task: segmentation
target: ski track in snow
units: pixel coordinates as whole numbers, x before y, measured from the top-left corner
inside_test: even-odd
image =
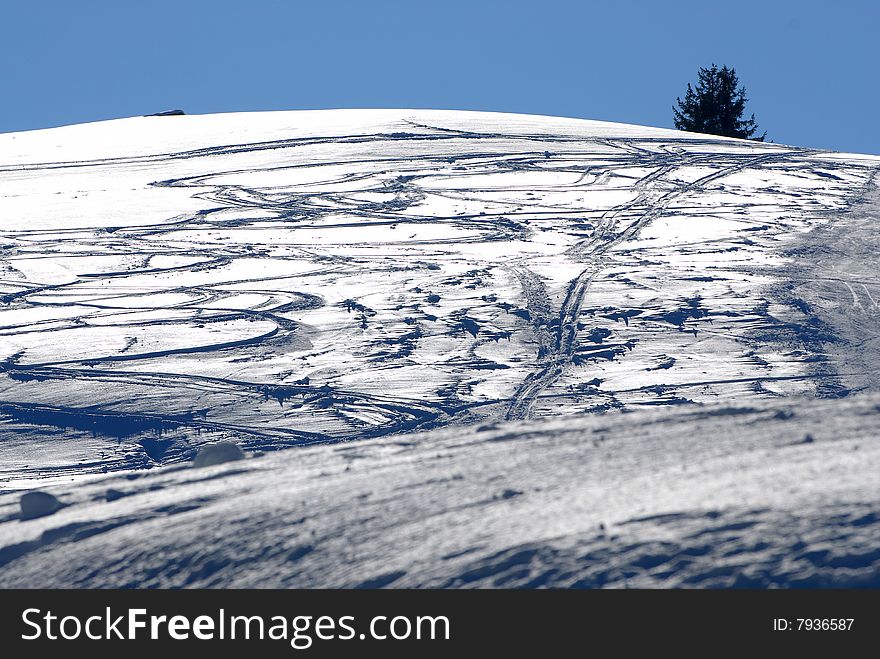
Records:
[[[397,111],[337,111],[147,118],[0,136],[0,487],[11,489],[89,474],[181,462],[205,442],[230,437],[252,451],[361,439],[446,426],[717,401],[750,401],[796,394],[835,396],[864,387],[871,367],[832,347],[840,337],[807,300],[821,293],[792,289],[790,277],[805,237],[831,224],[866,198],[880,159],[597,122],[461,112]],[[880,295],[876,277],[825,278],[856,314],[873,327]],[[813,281],[820,246],[799,255],[803,279]]]

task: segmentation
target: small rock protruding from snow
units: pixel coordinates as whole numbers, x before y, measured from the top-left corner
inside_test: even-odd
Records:
[[[27,520],[38,518],[52,514],[64,506],[55,496],[48,493],[40,491],[30,491],[22,495],[20,499],[21,514],[20,519]]]
[[[246,457],[244,453],[235,443],[223,441],[205,446],[201,448],[193,462],[193,467],[205,467],[243,459]]]
[[[181,116],[186,114],[183,110],[179,109],[172,109],[144,115],[142,116],[149,117],[156,117],[177,116]]]

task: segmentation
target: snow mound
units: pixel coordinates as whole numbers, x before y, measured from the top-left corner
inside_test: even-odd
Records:
[[[239,446],[231,442],[219,442],[202,447],[193,461],[193,467],[197,468],[211,466],[244,459],[245,455]]]

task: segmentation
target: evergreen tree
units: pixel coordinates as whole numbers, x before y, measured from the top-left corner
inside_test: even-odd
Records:
[[[720,69],[713,63],[710,68],[700,68],[696,88],[688,84],[684,100],[676,98],[677,107],[673,107],[675,127],[680,130],[762,141],[766,138],[766,131],[760,137],[753,137],[758,129],[754,114],[748,119],[743,118],[747,101],[746,90],[739,82],[735,69],[723,65]]]

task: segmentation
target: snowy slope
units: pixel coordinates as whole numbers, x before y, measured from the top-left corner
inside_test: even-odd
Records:
[[[880,492],[876,486],[880,459],[880,397],[833,400],[776,399],[747,405],[693,406],[449,429],[350,443],[305,447],[205,468],[174,466],[52,488],[66,507],[48,517],[19,522],[17,495],[0,496],[0,586],[120,587],[282,587],[323,586],[574,587],[880,586]]]
[[[877,278],[880,159],[593,121],[472,112],[343,110],[138,118],[0,136],[0,586],[877,586],[880,444],[880,282]],[[200,448],[220,439],[243,446],[249,459],[203,469],[188,463]],[[64,506],[50,515],[23,520],[19,497],[33,487],[53,493]]]
[[[14,489],[113,470],[148,467],[189,459],[202,443],[227,438],[253,450],[381,436],[435,427],[601,411],[803,394],[828,396],[870,386],[856,350],[833,351],[838,338],[822,324],[811,295],[848,324],[860,308],[856,340],[873,321],[880,292],[872,273],[830,272],[808,242],[845,216],[862,218],[866,240],[873,240],[865,210],[880,159],[593,121],[471,112],[323,111],[136,118],[0,136],[0,223],[2,254],[0,325],[0,486]],[[797,267],[805,283],[826,282],[825,289],[799,290],[790,276]],[[864,256],[843,242],[838,247],[855,264]]]

